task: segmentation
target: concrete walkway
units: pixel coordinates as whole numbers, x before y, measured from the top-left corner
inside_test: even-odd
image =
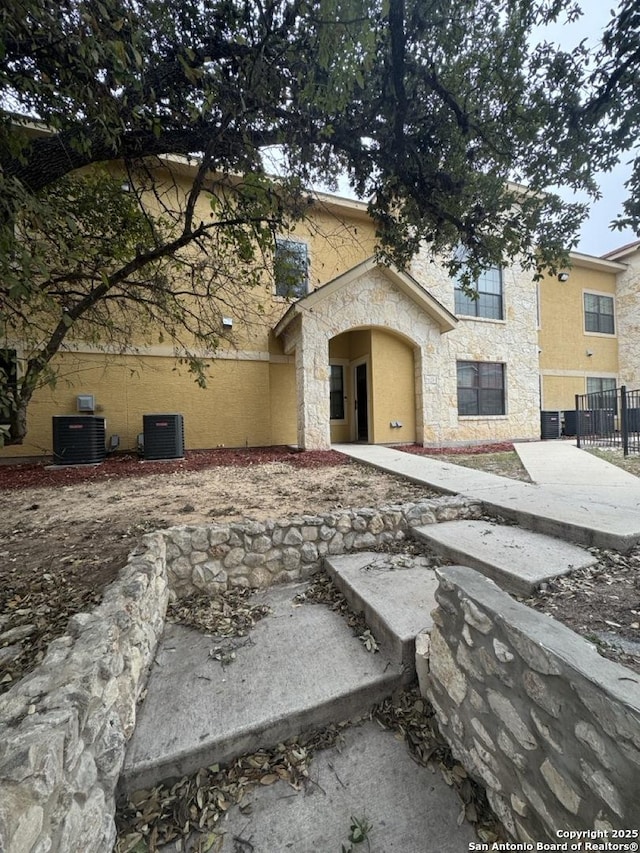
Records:
[[[602,489],[606,488],[615,488],[630,494],[640,493],[640,481],[637,477],[610,463],[582,449],[578,449],[574,441],[552,441],[522,442],[514,444],[515,450],[533,482],[540,485],[573,486]]]
[[[523,527],[584,545],[627,551],[640,541],[640,480],[605,461],[599,459],[566,441],[526,443],[522,445],[522,456],[525,467],[531,466],[531,477],[538,482],[526,483],[446,462],[435,456],[419,456],[379,445],[334,445],[334,449],[359,461],[446,493],[459,494],[481,500],[487,508],[515,521]]]

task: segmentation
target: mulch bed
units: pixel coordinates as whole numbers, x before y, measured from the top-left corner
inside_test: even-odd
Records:
[[[471,455],[490,454],[504,452],[509,452],[514,450],[514,445],[510,442],[499,442],[495,443],[474,445],[444,446],[442,447],[424,447],[416,444],[398,446],[394,448],[401,451],[411,453],[415,455],[424,455],[428,456],[435,455]]]
[[[131,454],[111,456],[97,466],[74,466],[53,468],[49,461],[24,464],[0,464],[0,490],[18,489],[34,487],[53,487],[88,482],[95,482],[160,474],[203,470],[211,467],[238,466],[245,467],[272,462],[280,462],[289,464],[296,468],[307,469],[350,464],[351,460],[344,455],[335,451],[302,451],[284,446],[231,449],[226,448],[186,451],[184,458],[168,461],[148,461]]]
[[[51,487],[124,478],[141,477],[150,475],[203,470],[211,467],[236,466],[245,467],[272,462],[283,462],[300,469],[308,469],[350,464],[351,459],[336,451],[303,451],[285,446],[245,448],[222,448],[186,451],[183,459],[160,461],[145,460],[133,454],[116,454],[94,466],[80,466],[52,467],[49,460],[35,463],[10,463],[7,459],[0,467],[0,490],[19,489],[33,487]],[[416,455],[471,455],[512,451],[513,444],[508,442],[480,445],[432,448],[411,444],[395,448]]]

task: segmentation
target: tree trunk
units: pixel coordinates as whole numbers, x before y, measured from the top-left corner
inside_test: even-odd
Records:
[[[33,394],[33,390],[22,387],[16,398],[15,406],[12,406],[9,416],[9,432],[4,439],[5,446],[14,445],[22,445],[27,432],[27,414],[28,406]]]

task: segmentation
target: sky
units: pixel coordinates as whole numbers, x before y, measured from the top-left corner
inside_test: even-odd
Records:
[[[601,189],[602,197],[598,202],[591,203],[590,215],[582,227],[577,251],[592,255],[601,255],[637,239],[637,235],[632,231],[615,231],[610,229],[610,222],[622,212],[622,204],[627,195],[624,184],[630,174],[628,162],[631,158],[631,153],[622,153],[620,165],[608,174],[600,173],[595,177]],[[598,44],[602,33],[611,17],[610,8],[618,5],[604,0],[582,0],[581,5],[584,13],[578,21],[568,24],[556,24],[545,29],[545,37],[560,44],[566,49],[576,45],[585,37],[593,47]],[[574,200],[576,195],[567,190],[558,190],[559,194],[568,200]]]

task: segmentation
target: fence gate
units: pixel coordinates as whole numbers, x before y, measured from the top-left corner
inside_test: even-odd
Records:
[[[631,452],[640,453],[640,390],[628,391],[624,385],[618,388],[575,396],[575,406],[577,446],[613,447],[622,448],[625,456]]]

